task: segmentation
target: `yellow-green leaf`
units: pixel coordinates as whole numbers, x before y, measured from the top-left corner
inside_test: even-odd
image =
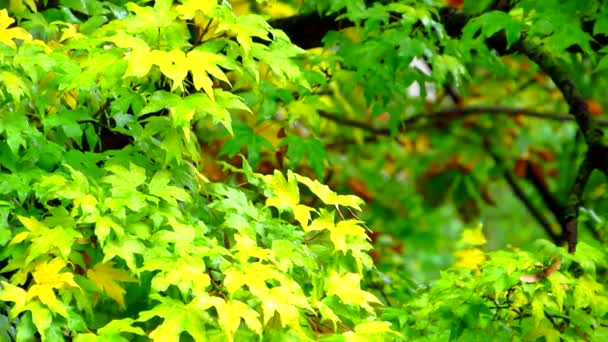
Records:
[[[476,228],[468,229],[463,230],[460,242],[465,245],[472,246],[484,245],[487,241],[483,232],[483,227],[480,223]]]
[[[93,281],[101,291],[117,302],[121,308],[125,309],[124,298],[125,290],[117,282],[136,282],[138,281],[127,272],[113,267],[113,262],[109,262],[96,264],[93,268],[87,270],[87,277]]]
[[[356,306],[360,306],[369,312],[373,312],[373,308],[369,304],[374,303],[380,304],[381,302],[372,294],[366,291],[362,290],[360,286],[361,276],[355,273],[347,273],[341,276],[334,271],[331,272],[327,286],[327,295],[335,295],[339,298],[346,304],[351,304]]]
[[[364,203],[362,199],[356,196],[352,195],[339,195],[333,191],[326,185],[319,182],[303,176],[295,174],[297,181],[304,184],[317,196],[326,204],[331,205],[341,205],[351,207],[361,211],[360,205]]]
[[[285,208],[283,207],[293,208],[298,204],[300,199],[299,194],[299,190],[297,185],[296,176],[292,171],[288,171],[287,176],[287,181],[280,171],[275,170],[273,175],[262,176],[264,180],[272,191],[274,195],[266,200],[266,205],[270,206],[274,206],[278,208]]]
[[[18,314],[23,311],[27,300],[27,294],[25,290],[20,287],[16,286],[5,281],[1,281],[0,292],[0,300],[13,302],[15,303],[14,307],[10,310],[11,317],[14,317]]]

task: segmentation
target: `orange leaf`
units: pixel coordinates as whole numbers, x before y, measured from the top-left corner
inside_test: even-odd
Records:
[[[585,100],[585,101],[587,105],[589,112],[594,115],[600,115],[604,113],[603,107],[600,103],[592,99]]]

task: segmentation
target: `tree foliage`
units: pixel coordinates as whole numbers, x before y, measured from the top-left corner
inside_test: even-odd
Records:
[[[608,8],[602,1],[413,1],[236,1],[194,0],[123,1],[0,1],[0,337],[7,340],[78,341],[331,340],[342,341],[511,339],[600,341],[608,338],[607,250],[605,245],[608,147],[603,134],[607,60]]]

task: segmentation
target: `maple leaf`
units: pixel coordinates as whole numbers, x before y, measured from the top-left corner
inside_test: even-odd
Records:
[[[215,305],[219,315],[219,323],[224,329],[227,335],[229,341],[233,341],[233,336],[240,324],[241,318],[246,322],[247,326],[260,335],[262,332],[262,326],[258,318],[260,315],[246,304],[237,300],[231,300],[226,302],[219,302]]]
[[[131,51],[125,54],[125,60],[129,63],[124,75],[126,77],[130,76],[139,77],[145,76],[149,71],[153,63],[153,61],[150,55],[150,48],[144,40],[130,35],[123,32],[120,32],[115,35],[103,39],[114,43],[118,47],[128,49]]]
[[[210,75],[225,82],[230,85],[230,82],[222,70],[217,66],[220,65],[227,69],[233,69],[228,59],[224,56],[210,51],[206,51],[203,47],[198,47],[187,53],[187,65],[189,65],[192,73],[194,86],[198,90],[203,89],[208,96],[213,100],[215,100],[214,94],[212,86],[213,82],[208,75]]]
[[[16,45],[13,39],[27,40],[31,40],[32,38],[31,34],[24,29],[19,27],[9,28],[15,21],[13,18],[9,17],[8,12],[5,8],[0,11],[0,42],[4,43],[16,50]]]
[[[481,264],[482,264],[486,261],[486,257],[483,251],[477,248],[469,248],[461,250],[455,251],[454,254],[457,259],[456,266],[462,267],[474,270],[478,270]]]
[[[352,236],[357,236],[366,239],[367,237],[366,233],[364,228],[359,225],[360,221],[356,220],[345,220],[343,221],[339,221],[334,227],[330,229],[330,238],[336,249],[345,253],[350,249],[349,242],[351,241],[347,241],[347,237]]]
[[[87,270],[87,277],[93,281],[97,286],[102,291],[119,304],[120,308],[125,309],[124,296],[125,290],[116,282],[136,282],[138,281],[127,272],[113,267],[113,264],[110,260],[109,262],[96,264],[93,268]]]
[[[274,197],[269,197],[266,201],[266,206],[274,206],[278,208],[287,207],[291,208],[296,206],[299,203],[300,197],[294,172],[288,171],[286,180],[281,171],[275,170],[273,174],[274,175],[262,176],[274,194]]]
[[[205,272],[205,265],[203,260],[186,255],[179,258],[179,260],[171,262],[153,263],[145,269],[158,270],[162,271],[155,275],[152,281],[152,287],[159,291],[166,291],[169,286],[174,285],[178,287],[183,295],[187,295],[191,289],[195,294],[206,293],[206,289],[210,284],[210,278]]]
[[[351,207],[361,211],[360,205],[363,204],[363,200],[356,196],[352,195],[339,195],[333,191],[328,186],[317,181],[297,174],[295,176],[298,182],[305,184],[308,188],[326,204],[331,205],[341,205]]]
[[[0,300],[14,302],[15,304],[11,311],[11,315],[16,315],[24,310],[27,300],[27,292],[20,287],[14,285],[5,281],[0,281]]]
[[[374,310],[368,303],[375,303],[380,304],[381,302],[372,294],[360,288],[361,275],[354,273],[347,273],[341,276],[333,270],[327,284],[327,295],[335,295],[339,298],[346,304],[351,304],[360,306],[370,312]]]
[[[134,189],[145,182],[146,176],[145,169],[135,164],[131,163],[130,162],[129,169],[117,164],[105,166],[107,167],[105,168],[113,174],[105,176],[101,180],[102,182],[110,184],[116,189],[123,188],[130,189]]]
[[[149,182],[148,187],[150,194],[157,196],[171,203],[175,203],[176,200],[184,202],[190,202],[191,199],[188,193],[183,189],[173,186],[169,185],[171,180],[171,176],[169,172],[165,170],[156,173]]]
[[[37,265],[32,274],[34,283],[27,292],[27,297],[29,302],[36,297],[51,310],[67,318],[68,316],[67,310],[63,302],[57,300],[54,289],[79,288],[73,278],[73,274],[68,272],[59,273],[67,264],[66,260],[60,258],[56,258],[48,262],[43,262]]]
[[[193,337],[195,341],[206,341],[207,339],[204,328],[204,324],[208,319],[200,305],[202,298],[198,298],[189,304],[184,304],[183,302],[164,297],[160,304],[149,310],[141,312],[138,319],[139,322],[147,321],[156,316],[163,318],[163,322],[152,331],[149,336],[153,341],[172,342],[176,342],[180,341],[180,336],[182,332],[186,331]],[[222,298],[206,297],[204,299],[212,303],[223,302]]]
[[[148,57],[154,61],[153,63],[159,66],[160,70],[165,76],[173,81],[171,89],[172,91],[179,87],[183,92],[183,81],[186,77],[189,69],[189,63],[184,52],[180,50],[163,51],[157,50],[153,50]]]
[[[472,229],[467,229],[463,230],[460,242],[461,243],[468,246],[473,246],[484,245],[487,241],[483,233],[483,227],[480,223],[478,226]]]
[[[312,312],[312,308],[309,304],[298,285],[293,286],[277,286],[269,290],[267,294],[261,295],[259,297],[262,303],[262,307],[264,315],[264,321],[265,325],[277,312],[280,316],[281,324],[284,327],[289,326],[296,330],[300,330],[299,319],[299,308],[307,309]],[[284,299],[289,297],[289,302]]]
[[[231,18],[227,18],[218,26],[217,31],[220,32],[228,31],[233,33],[244,51],[245,55],[249,55],[253,42],[252,36],[265,40],[270,40],[268,34],[271,29],[270,25],[260,16],[249,14]]]
[[[183,0],[181,5],[176,5],[176,10],[180,15],[180,17],[184,19],[189,20],[195,17],[196,12],[200,11],[204,14],[209,13],[217,6],[217,1],[213,0]]]

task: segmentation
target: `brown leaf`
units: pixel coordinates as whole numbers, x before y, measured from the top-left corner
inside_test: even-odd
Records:
[[[348,187],[349,186],[350,187],[354,194],[361,198],[367,202],[369,202],[373,200],[374,199],[374,195],[370,192],[366,184],[354,178],[351,178],[347,180]]]
[[[453,7],[462,8],[464,1],[465,0],[447,0],[446,3],[447,6]]]
[[[531,150],[545,162],[552,162],[556,160],[554,153],[550,149],[546,148],[535,148]]]
[[[487,204],[495,206],[496,204],[492,197],[490,195],[487,184],[486,184],[482,186],[480,193],[481,193],[481,197]]]
[[[559,170],[558,172],[557,168],[552,168],[547,171],[547,175],[554,178],[558,178],[559,176]]]
[[[526,175],[527,165],[529,161],[527,159],[523,158],[518,158],[515,164],[514,168],[514,172],[516,176],[521,177],[525,177]]]
[[[537,163],[532,161],[528,161],[528,167],[531,172],[531,175],[543,185],[546,187],[547,186],[544,169],[543,170],[542,166]]]

